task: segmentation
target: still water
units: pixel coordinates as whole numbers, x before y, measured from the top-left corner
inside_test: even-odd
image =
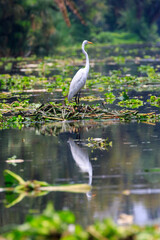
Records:
[[[84,226],[91,224],[97,219],[101,220],[110,216],[117,224],[125,216],[126,223],[135,223],[140,225],[147,224],[151,224],[160,221],[160,123],[150,124],[133,122],[129,123],[122,123],[115,120],[101,121],[60,122],[29,128],[0,130],[0,187],[4,186],[3,170],[8,169],[19,175],[25,180],[30,180],[34,179],[57,185],[75,183],[89,183],[92,187],[91,192],[85,193],[51,192],[45,195],[37,197],[25,197],[10,208],[7,208],[5,202],[8,195],[0,191],[0,232],[4,226],[23,223],[27,214],[38,213],[42,212],[46,205],[49,201],[53,203],[56,210],[67,209],[71,210],[75,214],[77,222]],[[98,48],[88,51],[91,61],[91,68],[90,73],[98,72],[107,76],[110,71],[120,69],[123,73],[124,67],[129,69],[127,73],[139,76],[138,66],[143,65],[152,65],[160,72],[160,49],[159,45],[140,45],[106,47]],[[159,113],[159,108],[151,106],[147,101],[151,94],[159,97],[159,82],[153,86],[147,85],[146,88],[132,89],[127,93],[131,98],[136,97],[141,99],[146,103],[137,110],[140,112],[154,112]],[[22,99],[27,97],[31,102],[37,103],[47,103],[50,101],[62,101],[63,97],[61,93],[54,93],[42,92],[21,93],[20,98]],[[111,143],[106,150],[99,148],[93,148],[86,145],[90,137],[102,139],[107,139]],[[24,74],[18,64],[14,63],[10,74]],[[21,163],[9,164],[6,160],[15,155],[17,159],[22,159]],[[50,69],[52,74],[61,74],[63,69]],[[116,103],[105,106],[113,109],[119,109]],[[17,96],[5,100],[11,102],[17,100]],[[84,89],[83,93],[85,96],[92,93]],[[119,94],[118,90],[112,89],[117,98]],[[98,91],[93,93],[94,97],[102,94]],[[4,70],[0,68],[1,73],[9,73]],[[37,76],[38,72],[33,71],[32,74]],[[67,56],[70,57],[70,51]],[[16,199],[17,196],[11,196]],[[81,57],[81,49],[79,53]]]
[[[110,216],[117,224],[123,213],[132,217],[131,222],[136,223],[140,225],[148,223],[158,222],[160,219],[160,173],[159,169],[160,163],[160,123],[150,124],[132,122],[127,124],[114,121],[96,122],[88,121],[86,122],[70,122],[56,123],[45,125],[40,128],[30,128],[2,130],[0,133],[0,150],[1,154],[0,167],[0,184],[4,187],[3,170],[8,169],[18,174],[26,180],[34,179],[47,182],[51,184],[80,183],[88,183],[92,185],[92,190],[86,194],[82,193],[53,192],[41,197],[26,197],[20,202],[10,208],[5,208],[5,193],[0,193],[0,226],[2,226],[22,223],[27,213],[39,213],[45,208],[48,201],[52,202],[56,210],[65,209],[72,210],[76,216],[77,222],[85,226],[92,223],[97,219],[102,219]],[[98,148],[93,148],[86,146],[88,137],[107,139],[113,143],[105,150]],[[16,154],[16,158],[24,160],[23,162],[15,164],[8,164],[6,160]]]

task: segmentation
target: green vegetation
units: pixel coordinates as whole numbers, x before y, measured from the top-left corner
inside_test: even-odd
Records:
[[[17,90],[17,91],[21,91],[26,89],[30,89],[37,86],[44,84],[46,81],[47,83],[47,79],[44,77],[28,76],[14,75],[12,76],[8,74],[2,74],[4,75],[0,75],[0,81],[1,89],[9,89],[11,92]]]
[[[2,113],[6,113],[10,111],[16,112],[17,111],[25,111],[31,109],[29,110],[34,109],[36,108],[34,107],[37,107],[41,104],[29,104],[29,100],[28,99],[20,101],[22,100],[18,99],[17,101],[14,101],[10,104],[4,103],[0,103],[1,114]]]
[[[119,102],[118,105],[122,106],[120,107],[133,108],[131,109],[136,108],[140,108],[138,107],[143,106],[143,101],[138,99],[127,99],[129,100],[124,100]]]
[[[104,94],[106,98],[106,102],[112,104],[115,100],[116,99],[115,95],[111,92],[107,93]]]
[[[60,122],[65,122],[65,127],[71,132],[70,124],[76,126],[78,120],[84,120],[96,126],[96,121],[107,124],[111,124],[116,121],[127,122],[134,121],[154,124],[160,121],[160,98],[157,92],[160,90],[159,57],[159,45],[154,43],[159,40],[160,18],[160,1],[145,1],[121,0],[117,1],[97,0],[49,0],[45,1],[39,0],[13,0],[2,0],[0,4],[0,117],[0,129],[31,127],[37,126],[42,134],[57,136],[60,131]],[[156,226],[137,227],[133,225],[129,227],[119,227],[110,220],[96,221],[94,225],[83,228],[76,224],[74,215],[68,211],[56,212],[50,203],[42,214],[28,217],[25,223],[4,234],[3,238],[11,240],[16,239],[58,239],[71,240],[76,239],[125,240],[160,239],[160,229]],[[51,185],[46,182],[34,180],[25,180],[10,170],[4,170],[5,186],[0,189],[5,194],[5,207],[9,208],[20,202],[25,198],[37,197],[45,195],[52,191],[65,191],[83,193],[88,193],[92,187],[86,184]],[[88,48],[91,66],[90,74],[81,98],[82,104],[68,103],[67,96],[71,78],[82,63],[82,54],[79,46],[84,39],[91,40],[95,44]],[[92,150],[105,151],[112,148],[112,141],[102,137],[96,138],[91,137],[84,141],[84,145]],[[18,159],[15,155],[7,159],[5,163],[12,169],[25,160]],[[151,112],[147,109],[145,113],[137,112],[146,105],[154,106],[155,112]],[[144,172],[153,172],[158,173],[160,168],[147,168]],[[129,223],[127,216],[123,216],[125,223]],[[79,132],[79,124],[77,128],[75,132]],[[138,110],[129,110],[134,108]]]
[[[150,239],[158,240],[160,237],[160,230],[158,226],[148,226],[144,227],[132,226],[125,227],[121,226],[117,227],[117,225],[107,218],[102,221],[97,221],[92,225],[88,226],[86,229],[83,228],[75,222],[75,217],[72,212],[68,211],[55,211],[51,203],[49,203],[46,208],[41,215],[33,216],[28,216],[26,220],[22,225],[18,226],[11,231],[7,233],[3,234],[6,240],[10,240],[35,239],[33,240],[40,239],[50,239],[73,240],[77,239],[82,240],[94,239],[93,240],[99,239],[100,240],[104,239],[115,240],[128,240],[132,239],[139,240],[145,239],[146,240],[152,240]]]
[[[13,122],[21,123],[25,124],[26,123],[32,122],[33,123],[42,122],[71,120],[94,119],[106,119],[119,118],[125,116],[125,111],[117,112],[119,111],[112,112],[104,108],[100,108],[99,106],[93,105],[85,105],[85,104],[77,106],[75,103],[68,105],[62,105],[61,103],[57,104],[53,102],[49,104],[43,105],[37,108],[35,108],[36,104],[31,104],[30,107],[26,106],[28,108],[22,108],[18,106],[19,104],[17,101],[15,106],[15,102],[10,105],[8,104],[2,104],[2,106],[10,106],[9,111],[7,108],[7,117],[6,114],[6,108],[2,109],[3,115],[2,113],[1,120],[1,128],[5,128],[5,125],[7,128],[7,124],[8,122],[8,126]]]
[[[0,97],[0,129],[42,126],[41,134],[57,136],[61,130],[58,124],[64,120],[67,128],[67,121],[76,124],[76,120],[84,120],[90,122],[95,126],[97,120],[103,123],[116,121],[127,122],[133,121],[142,122],[153,124],[160,121],[160,114],[153,112],[140,113],[136,110],[128,110],[131,108],[138,108],[145,105],[146,103],[159,108],[160,98],[150,93],[145,101],[142,96],[130,96],[130,92],[135,90],[141,94],[146,88],[152,91],[155,89],[155,83],[159,82],[160,78],[157,67],[149,65],[139,65],[138,69],[140,76],[128,74],[128,68],[123,64],[132,63],[137,61],[136,56],[130,56],[130,51],[127,57],[123,56],[121,50],[118,46],[114,51],[118,53],[117,56],[112,56],[108,51],[105,61],[112,64],[122,66],[117,70],[111,70],[107,75],[91,70],[90,78],[86,81],[86,88],[81,99],[82,104],[69,103],[66,97],[68,93],[69,84],[74,71],[81,64],[81,60],[75,58],[75,61],[72,67],[71,58],[64,60],[60,57],[54,59],[47,57],[40,60],[35,58],[31,59],[26,59],[20,58],[16,60],[5,58],[1,60],[2,64],[1,67],[6,73],[0,75],[0,88],[1,92]],[[75,218],[71,212],[57,212],[49,205],[45,211],[39,216],[30,216],[23,225],[17,227],[4,235],[5,238],[10,240],[15,239],[46,239],[49,237],[61,239],[127,239],[125,240],[134,239],[138,240],[145,239],[159,239],[159,229],[153,226],[149,227],[140,227],[132,225],[131,227],[117,227],[111,220],[97,221],[91,226],[89,226],[85,229],[75,223]],[[82,193],[88,193],[91,187],[86,184],[51,185],[46,182],[34,180],[25,181],[20,176],[9,170],[5,170],[5,187],[1,188],[1,192],[5,192],[5,207],[9,208],[21,202],[24,198],[39,197],[47,194],[53,191],[66,191]],[[91,152],[96,149],[99,151],[106,151],[112,148],[112,142],[107,138],[95,138],[91,137],[84,141],[84,145],[91,149]],[[34,93],[48,93],[53,100],[43,104],[39,98],[35,103],[31,103]],[[11,167],[15,167],[24,160],[13,157],[7,159],[6,163]],[[19,73],[15,74],[11,68],[16,62]],[[145,169],[145,172],[159,172],[159,168],[152,168],[150,169]],[[50,215],[47,216],[48,209],[50,209]],[[107,108],[109,104],[113,110]],[[70,132],[70,126],[68,122],[68,129]],[[100,64],[104,64],[102,58]],[[75,229],[70,232],[70,228]],[[54,101],[57,97],[58,101]],[[25,75],[20,74],[25,72]]]
[[[74,73],[75,69],[81,62],[81,60],[75,58],[73,66],[71,66],[72,59],[68,58],[64,60],[60,55],[54,58],[46,57],[42,59],[38,59],[34,57],[30,58],[24,58],[20,57],[16,59],[12,58],[1,58],[2,68],[3,70],[8,63],[16,64],[19,74],[10,73],[13,71],[7,68],[7,73],[0,75],[0,86],[1,92],[0,96],[1,100],[0,107],[1,112],[0,117],[0,128],[3,129],[13,127],[17,127],[20,129],[25,126],[32,126],[37,123],[40,123],[56,121],[89,119],[119,119],[123,121],[129,121],[133,120],[142,121],[159,121],[159,114],[151,113],[141,114],[136,111],[120,110],[113,110],[107,109],[107,104],[115,104],[123,108],[138,108],[146,104],[143,99],[131,98],[129,96],[130,91],[135,90],[140,92],[147,89],[151,90],[151,91],[155,89],[155,82],[160,81],[160,76],[158,72],[158,66],[154,67],[150,65],[139,65],[138,69],[140,76],[128,74],[129,68],[122,66],[126,63],[137,62],[137,57],[133,53],[137,54],[137,49],[129,49],[126,56],[123,55],[122,49],[117,46],[114,50],[114,54],[117,53],[117,56],[110,55],[113,49],[107,49],[105,61],[106,61],[110,64],[119,64],[121,67],[117,70],[109,71],[109,75],[103,75],[99,72],[95,72],[91,69],[90,77],[86,83],[86,89],[90,94],[82,97],[80,101],[89,102],[98,102],[98,104],[86,105],[87,103],[77,106],[73,103],[68,103],[67,97],[71,77]],[[38,93],[40,92],[53,93],[53,99],[59,94],[64,96],[60,103],[50,102],[50,104],[42,104],[38,101],[37,103],[30,103],[30,99],[34,93]],[[159,107],[159,97],[152,96],[147,101],[153,106]],[[95,90],[100,93],[97,97],[94,93]],[[152,51],[157,51],[156,47],[152,47]],[[22,71],[27,75],[20,75]],[[100,64],[104,62],[102,57]],[[55,70],[58,74],[53,74]],[[11,98],[18,99],[13,101]],[[113,88],[115,93],[113,94]]]
[[[32,72],[26,76],[17,75],[17,74],[11,76],[10,74],[0,74],[0,90],[7,90],[10,92],[4,92],[0,94],[1,98],[7,94],[11,96],[11,94],[20,93],[26,92],[31,93],[35,91],[45,91],[51,92],[55,91],[58,92],[62,92],[63,96],[67,96],[71,79],[69,76],[73,75],[73,67],[66,67],[63,71],[62,75],[56,75],[48,76],[44,70],[42,74],[47,76],[40,76],[42,77],[34,76]],[[121,71],[117,71],[115,70],[111,72],[109,76],[98,74],[96,77],[96,73],[91,73],[91,79],[88,79],[86,83],[86,88],[92,89],[95,88],[102,92],[106,90],[110,92],[104,94],[106,97],[106,101],[114,100],[114,95],[111,91],[113,89],[120,89],[124,91],[127,85],[129,89],[135,89],[139,91],[145,90],[146,84],[153,83],[160,80],[160,76],[158,72],[157,73],[154,69],[148,73],[148,76],[142,76],[138,77],[134,76],[121,76],[123,75]],[[63,62],[61,67],[57,67],[57,69],[62,72],[62,66],[67,63]],[[90,100],[92,96],[89,96],[86,100]],[[151,85],[150,88],[154,89],[154,85]],[[39,70],[38,74],[41,74],[41,70]]]
[[[22,59],[17,62],[16,68],[20,72],[17,74],[11,74],[12,70],[7,70],[7,73],[3,74],[0,74],[0,90],[3,91],[0,95],[0,98],[5,98],[5,94],[8,94],[8,98],[24,92],[31,93],[38,91],[53,92],[62,92],[63,96],[67,96],[70,82],[75,70],[82,60],[78,60],[75,56],[73,66],[72,65],[73,59],[67,58],[64,60],[58,57],[52,58],[45,58],[42,60],[34,60]],[[129,90],[133,89],[138,91],[142,91],[149,87],[150,89],[154,89],[156,87],[152,84],[160,80],[160,76],[157,70],[157,68],[149,65],[141,65],[137,68],[141,74],[141,76],[127,74],[128,68],[124,67],[117,70],[113,70],[109,72],[109,75],[104,75],[91,71],[90,76],[86,83],[86,88],[92,89],[96,89],[101,92],[105,91],[106,101],[114,100],[114,96],[113,96],[111,91],[114,89],[121,89],[121,91],[125,91],[127,86],[128,91]],[[122,56],[121,49],[118,47],[113,50],[119,54],[116,56],[108,56],[112,53],[108,52],[106,53],[105,60],[109,64],[117,64],[122,65],[137,61],[137,57],[132,56],[131,57],[129,51],[127,56]],[[7,63],[6,57],[3,61],[2,71]],[[95,100],[90,96],[86,96],[89,98],[85,100]],[[100,63],[103,64],[104,59],[102,58]],[[59,74],[54,74],[55,70]],[[23,72],[26,75],[22,75]],[[151,84],[148,86],[146,85]],[[94,64],[94,58],[93,61]]]
[[[152,106],[160,107],[160,97],[152,96],[150,96],[150,99],[148,101],[151,105]]]
[[[13,206],[23,200],[24,197],[36,197],[44,195],[52,191],[58,191],[78,193],[87,193],[91,188],[92,187],[86,184],[72,184],[60,185],[58,186],[49,184],[46,182],[34,180],[30,180],[26,181],[21,178],[20,176],[9,170],[5,170],[4,173],[5,183],[5,187],[1,189],[1,193],[3,190],[6,194],[6,199],[5,204],[7,208],[9,208]],[[12,163],[17,162],[16,159],[9,159],[12,160]]]
[[[0,86],[1,92],[0,96],[1,100],[0,107],[1,112],[0,119],[0,128],[3,129],[13,127],[21,128],[24,126],[30,126],[36,123],[41,123],[55,121],[71,120],[90,119],[112,119],[114,118],[127,121],[135,120],[142,121],[159,121],[159,114],[152,113],[142,114],[137,112],[125,110],[114,111],[106,108],[107,104],[114,104],[116,99],[117,104],[123,108],[137,108],[143,105],[143,99],[130,99],[129,95],[129,91],[132,90],[142,91],[146,89],[154,90],[155,88],[154,82],[160,80],[160,75],[156,69],[149,65],[139,65],[138,70],[142,75],[138,77],[134,75],[127,75],[128,69],[126,68],[110,71],[109,75],[102,75],[96,72],[91,72],[91,78],[87,80],[86,85],[87,90],[90,92],[97,90],[101,93],[101,97],[93,95],[84,96],[81,100],[86,102],[97,101],[99,102],[99,106],[95,104],[89,105],[84,104],[77,106],[73,103],[68,103],[67,98],[63,99],[64,103],[58,103],[52,102],[49,104],[44,105],[39,102],[35,103],[31,103],[26,97],[30,98],[35,92],[53,92],[55,96],[58,92],[64,96],[67,95],[71,78],[70,77],[73,73],[73,66],[68,65],[69,60],[46,58],[40,60],[32,58],[30,64],[27,59],[19,58],[17,63],[20,70],[25,70],[28,76],[24,76],[17,74],[0,74]],[[159,107],[159,98],[155,96],[151,96],[148,102],[152,105]],[[127,61],[125,57],[115,58],[110,57],[108,61],[114,62],[120,61],[121,65],[124,60]],[[51,74],[52,68],[59,70],[63,74]],[[112,89],[117,90],[121,96],[117,97],[113,94]],[[2,61],[4,66],[8,60],[5,57]],[[133,56],[129,61],[136,61]],[[18,99],[13,102],[12,97],[16,98]],[[119,47],[115,51],[120,52]],[[23,94],[27,92],[27,96]],[[21,100],[23,96],[24,100]]]
[[[107,137],[107,139],[97,138],[96,138],[90,137],[92,138],[88,138],[88,143],[85,145],[93,149],[108,150],[109,147],[112,147],[112,141],[109,141]]]
[[[114,32],[104,31],[103,33],[103,31],[98,34],[94,34],[94,32],[92,38],[96,40],[93,41],[100,43],[107,44],[105,43],[112,44],[131,44],[137,42],[141,42],[142,40],[138,35],[133,33],[127,32],[117,32],[119,31]]]
[[[105,108],[100,107],[96,105],[87,105],[83,104],[77,106],[75,103],[67,105],[62,105],[61,103],[57,104],[53,102],[48,104],[35,108],[36,104],[31,104],[31,106],[26,108],[16,107],[8,109],[3,109],[0,118],[0,129],[14,128],[18,128],[20,129],[25,126],[33,126],[36,124],[42,124],[51,122],[55,121],[74,120],[103,120],[112,119],[110,120],[116,119],[122,121],[130,121],[135,120],[140,121],[155,122],[160,121],[160,114],[156,114],[155,112],[147,113],[138,113],[138,111],[126,110],[116,110],[112,111]],[[137,101],[131,99],[131,100],[122,101],[119,103],[128,108],[137,108],[142,105],[142,101]]]

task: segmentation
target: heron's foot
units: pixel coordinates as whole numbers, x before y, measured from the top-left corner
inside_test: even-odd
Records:
[[[80,96],[80,92],[78,92],[75,96],[75,101],[78,106],[80,102],[79,100]]]

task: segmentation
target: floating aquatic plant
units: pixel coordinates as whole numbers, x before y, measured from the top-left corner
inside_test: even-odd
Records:
[[[143,101],[138,99],[129,99],[127,100],[123,100],[119,102],[118,103],[119,106],[129,108],[140,108],[138,107],[143,106]]]
[[[115,63],[120,64],[125,64],[126,59],[125,56],[117,56],[113,57],[113,58],[115,62]]]
[[[29,90],[37,88],[42,89],[42,88],[50,92],[57,91],[61,91],[63,96],[65,96],[68,94],[69,84],[74,73],[73,66],[66,65],[64,61],[60,67],[56,64],[61,60],[57,58],[56,60],[50,59],[50,62],[46,59],[42,61],[36,60],[38,61],[31,64],[27,63],[24,66],[24,62],[19,62],[18,64],[19,70],[29,71],[30,68],[33,71],[27,72],[27,77],[19,74],[0,74],[0,89],[4,89],[13,92],[17,91],[22,92],[26,90]],[[104,75],[91,71],[91,78],[87,80],[86,85],[87,88],[99,89],[99,91],[117,89],[121,88],[122,90],[127,88],[132,89],[137,89],[142,88],[146,86],[146,84],[154,82],[160,79],[159,73],[151,66],[140,66],[139,71],[143,74],[144,72],[147,73],[147,76],[142,76],[138,77],[130,75],[129,74],[124,76],[123,72],[127,70],[114,70],[110,71],[109,76]],[[57,74],[51,74],[51,71],[54,65]],[[38,75],[33,70],[37,68]],[[149,88],[154,87],[153,85]]]
[[[107,139],[100,138],[96,138],[90,137],[87,139],[88,141],[87,145],[86,143],[85,145],[93,149],[108,150],[108,147],[112,147],[112,141],[109,141],[107,137]]]
[[[36,105],[27,103],[28,100],[20,102],[19,100],[12,103],[9,103],[8,99],[18,93],[30,91],[38,91],[59,92],[62,96],[67,96],[68,92],[69,84],[76,68],[82,61],[75,58],[74,62],[72,58],[65,59],[61,55],[53,57],[45,57],[42,59],[38,59],[34,56],[29,58],[1,58],[0,64],[2,68],[12,63],[15,68],[19,71],[19,75],[14,73],[0,75],[0,89],[5,90],[0,95],[1,102],[0,105],[0,128],[17,127],[21,128],[26,124],[30,125],[36,122],[45,122],[71,120],[94,119],[120,119],[125,121],[129,119],[136,119],[141,121],[143,119],[151,121],[159,121],[159,115],[152,114],[152,119],[150,115],[141,115],[137,113],[130,112],[130,115],[126,110],[118,111],[111,111],[101,106],[77,106],[70,104],[65,100],[67,106],[61,106],[57,104],[53,106],[48,106],[51,104],[41,105],[40,103]],[[108,91],[110,93],[105,93],[106,102],[112,104],[114,100],[114,95],[111,91],[120,89],[123,93],[119,98],[121,101],[120,106],[127,108],[137,108],[143,104],[141,100],[130,100],[126,89],[132,90],[132,89],[141,91],[147,88],[154,89],[159,87],[153,83],[160,81],[160,76],[157,70],[159,66],[155,67],[149,65],[140,65],[139,70],[141,76],[139,77],[129,74],[125,75],[128,70],[128,66],[123,67],[120,69],[109,71],[109,75],[103,75],[99,72],[94,72],[93,67],[91,71],[90,76],[86,83],[86,89],[90,88],[97,92],[104,91],[104,92]],[[125,61],[135,61],[139,62],[141,58],[137,57],[137,52],[140,51],[136,48],[130,49],[129,47],[124,58],[123,53],[125,51],[118,46],[114,49],[110,47],[107,51],[107,58],[100,60],[104,65],[106,62],[111,63],[117,61],[121,64]],[[99,101],[101,98],[95,94],[95,96],[86,96],[81,100],[90,101],[95,100]],[[155,101],[150,98],[150,105],[159,106],[159,101],[157,96]],[[26,71],[32,70],[26,76],[20,74]],[[95,60],[90,63],[94,66]],[[130,54],[134,54],[136,56],[130,56]],[[123,102],[125,100],[129,100],[129,101]]]
[[[66,105],[62,105],[61,103],[57,104],[58,103],[51,102],[50,104],[42,105],[38,107],[34,104],[23,109],[22,107],[14,107],[6,109],[2,109],[2,113],[0,115],[0,129],[4,129],[12,127],[17,127],[21,129],[24,126],[32,126],[35,124],[40,123],[57,121],[76,120],[101,120],[114,119],[126,121],[130,121],[134,120],[141,121],[153,121],[155,122],[160,120],[160,114],[150,113],[138,113],[138,111],[126,110],[112,111],[103,107],[96,105],[86,105],[84,104],[80,105],[76,105],[75,103]],[[134,102],[129,102],[127,107],[132,107]],[[124,105],[125,101],[121,101]],[[139,107],[137,106],[137,102],[135,107]]]
[[[10,71],[12,68],[12,62],[9,62],[4,65],[4,69],[7,71]]]
[[[9,104],[10,103],[0,103],[0,109],[2,114],[5,114],[12,115],[19,111],[28,111],[35,110],[38,106],[39,108],[40,104],[36,104],[34,103],[30,104],[28,99],[22,100],[18,99],[20,100],[14,101],[13,102]]]
[[[128,91],[122,91],[122,93],[121,93],[119,98],[117,99],[122,100],[124,101],[129,99]]]
[[[139,72],[149,74],[150,73],[155,74],[155,70],[153,66],[147,65],[140,65],[138,68],[138,70]]]
[[[160,97],[154,96],[150,96],[150,99],[146,101],[148,101],[152,106],[160,107]]]
[[[115,100],[116,99],[115,95],[111,92],[107,93],[104,94],[106,98],[106,102],[112,104]]]
[[[45,86],[45,84],[47,81],[48,80],[44,77],[38,77],[31,75],[29,76],[13,75],[12,76],[8,74],[1,74],[0,77],[0,83],[1,81],[0,89],[6,89],[10,91],[16,91],[14,90],[20,91],[27,90],[25,89],[30,89],[36,86],[37,85],[41,86]]]
[[[86,101],[89,102],[102,100],[102,98],[93,96],[86,96],[81,98],[82,101]]]

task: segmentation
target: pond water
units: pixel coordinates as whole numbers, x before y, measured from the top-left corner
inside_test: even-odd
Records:
[[[160,123],[138,123],[136,122],[124,123],[113,119],[105,121],[88,121],[58,122],[41,125],[37,125],[29,128],[0,130],[0,182],[3,187],[4,183],[3,173],[4,169],[8,169],[16,173],[26,180],[34,179],[47,182],[51,184],[88,183],[92,186],[91,192],[85,193],[52,192],[43,196],[35,197],[25,197],[15,205],[9,208],[5,207],[5,201],[9,196],[3,192],[0,193],[0,226],[18,224],[23,222],[27,214],[41,212],[49,201],[53,203],[56,210],[67,209],[72,210],[76,217],[76,221],[84,226],[91,224],[97,219],[101,219],[111,217],[118,225],[125,215],[126,223],[135,223],[140,225],[147,224],[151,224],[160,220],[160,147]],[[151,45],[135,45],[127,49],[118,47],[124,57],[128,54],[135,56],[141,56],[141,61],[132,63],[128,62],[130,71],[138,74],[137,68],[141,63],[148,64],[153,63],[157,68],[160,63],[159,58],[159,46],[153,46],[151,51]],[[31,102],[39,102],[44,103],[55,100],[55,95],[45,92],[33,93],[35,94],[24,93],[20,96],[28,95]],[[120,69],[125,66],[121,63],[107,65],[105,61],[94,65],[94,70],[104,74],[110,70],[116,69]],[[110,145],[106,150],[99,147],[94,148],[87,145],[87,139],[92,137],[99,139],[108,139]],[[160,91],[154,86],[151,91],[147,90],[139,92],[133,89],[129,92],[129,96],[139,96],[146,101],[149,97],[150,93],[158,95]],[[146,103],[144,106],[139,108],[141,112],[149,112],[154,111],[159,113],[159,108],[153,107]],[[10,165],[6,160],[14,155],[23,162]],[[156,59],[150,58],[150,62],[144,58],[144,55],[156,56]],[[57,93],[56,100],[60,102],[63,98],[61,93]],[[102,51],[104,57],[104,48],[100,48],[96,53],[101,56]],[[113,109],[118,109],[116,103],[107,105]],[[105,52],[109,55],[113,49],[106,47]],[[91,94],[84,90],[84,95]],[[95,95],[103,94],[95,91]],[[91,52],[91,58],[93,58],[93,52]],[[7,101],[16,100],[13,98]],[[116,51],[112,55],[116,55]]]
[[[75,214],[78,222],[84,226],[93,223],[95,219],[102,219],[108,217],[113,218],[117,223],[122,214],[133,215],[133,222],[140,224],[145,224],[160,220],[160,172],[155,172],[151,170],[160,167],[160,151],[159,147],[160,143],[160,124],[151,125],[140,123],[130,123],[126,124],[117,122],[99,122],[93,123],[89,121],[87,122],[81,122],[75,125],[71,123],[52,124],[41,129],[29,128],[25,128],[21,130],[13,129],[1,131],[0,146],[1,155],[0,172],[0,182],[3,183],[3,169],[9,169],[20,175],[23,179],[35,179],[47,182],[51,184],[78,183],[88,183],[92,185],[92,190],[86,194],[82,193],[53,192],[37,198],[26,197],[14,206],[10,208],[5,208],[4,201],[5,197],[5,193],[1,193],[0,210],[0,225],[21,223],[24,219],[27,212],[39,212],[44,209],[48,201],[52,202],[56,209],[71,209]],[[86,141],[89,137],[100,138],[106,138],[113,143],[107,150],[95,149],[90,148],[85,145]],[[16,155],[18,159],[22,159],[25,161],[16,165],[7,163],[6,158]]]

